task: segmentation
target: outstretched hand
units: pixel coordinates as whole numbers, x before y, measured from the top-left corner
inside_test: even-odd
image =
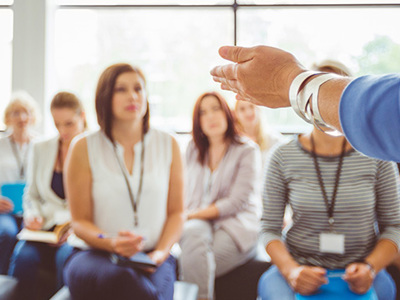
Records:
[[[210,73],[213,77],[214,81],[221,83],[221,89],[228,90],[238,93],[235,99],[249,101],[258,105],[266,106],[272,108],[287,107],[291,105],[288,97],[290,85],[295,77],[300,73],[305,71],[304,67],[298,62],[294,56],[287,52],[276,48],[265,46],[258,46],[250,48],[227,46],[219,48],[219,54],[223,58],[231,61],[235,63],[213,68]]]

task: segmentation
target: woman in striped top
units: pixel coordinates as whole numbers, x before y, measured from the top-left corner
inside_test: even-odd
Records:
[[[263,199],[264,205],[262,221],[262,238],[267,251],[275,265],[264,274],[259,283],[259,293],[262,299],[294,299],[294,294],[310,295],[316,292],[322,284],[327,283],[327,269],[345,269],[344,278],[353,292],[364,295],[373,284],[379,299],[395,299],[395,287],[393,281],[384,269],[396,256],[400,242],[400,218],[398,184],[397,180],[398,172],[394,164],[366,157],[354,150],[344,137],[332,137],[315,128],[311,134],[303,135],[285,145],[279,147],[272,153],[267,169]],[[293,210],[292,223],[282,231],[283,216],[287,203]],[[331,67],[322,71],[332,71]]]

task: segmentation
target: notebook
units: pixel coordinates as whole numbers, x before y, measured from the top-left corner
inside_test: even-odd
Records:
[[[56,225],[51,229],[47,231],[39,230],[30,230],[24,227],[17,235],[18,240],[25,240],[30,241],[41,242],[51,244],[58,244],[66,240],[70,233],[71,223],[67,222],[63,224]]]
[[[20,215],[23,213],[23,206],[22,208],[24,190],[25,186],[25,182],[19,182],[17,183],[6,183],[2,184],[1,189],[1,195],[9,199],[13,202],[14,206],[14,208],[11,214]]]
[[[354,300],[378,300],[377,296],[373,288],[372,288],[365,294],[360,295],[355,293],[350,290],[347,282],[342,279],[342,277],[344,274],[344,270],[328,270],[327,275],[329,281],[328,284],[322,285],[317,293],[309,296],[305,296],[298,294],[294,295],[296,300],[335,300],[339,299]]]
[[[151,260],[151,258],[146,254],[142,252],[139,252],[134,255],[128,258],[115,254],[111,254],[110,258],[113,263],[122,266],[126,266],[134,268],[144,269],[151,268],[155,269],[157,266],[155,262]]]

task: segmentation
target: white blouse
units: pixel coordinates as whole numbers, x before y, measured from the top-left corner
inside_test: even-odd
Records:
[[[25,181],[25,178],[27,170],[29,151],[30,147],[30,143],[22,145],[22,148],[19,144],[15,143],[15,150],[13,150],[13,146],[9,136],[0,138],[0,185],[4,183],[12,183],[20,181]],[[23,167],[25,176],[21,177],[21,167]]]
[[[92,191],[94,223],[105,233],[111,235],[117,235],[120,230],[129,230],[145,235],[145,250],[154,249],[160,237],[166,220],[170,173],[172,158],[172,140],[170,135],[160,130],[150,129],[144,138],[144,164],[142,190],[137,206],[138,228],[134,224],[134,210],[130,199],[129,192],[122,170],[117,158],[119,156],[120,162],[124,162],[123,155],[123,147],[117,143],[116,152],[112,143],[101,130],[86,136],[89,160],[92,176]],[[134,147],[134,159],[132,176],[130,175],[123,164],[124,171],[127,176],[133,194],[136,201],[140,182],[142,142],[138,142]]]

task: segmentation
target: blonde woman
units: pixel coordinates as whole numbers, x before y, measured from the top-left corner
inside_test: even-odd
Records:
[[[0,139],[0,186],[6,183],[15,183],[19,182],[24,183],[26,179],[26,174],[29,152],[33,137],[31,129],[35,123],[38,116],[36,104],[32,97],[28,94],[24,92],[15,93],[13,98],[6,107],[4,115],[4,123],[6,123],[8,135]],[[6,274],[8,269],[9,259],[15,244],[17,242],[16,235],[21,228],[22,221],[22,217],[19,215],[12,214],[14,207],[13,203],[8,199],[0,195],[0,274]]]
[[[261,116],[261,109],[256,105],[246,101],[237,101],[235,105],[234,110],[236,124],[239,130],[240,134],[246,136],[258,144],[262,154],[262,160],[264,164],[266,160],[267,154],[272,147],[276,144],[283,143],[286,139],[278,132],[276,132],[268,128],[266,128],[262,121]]]

